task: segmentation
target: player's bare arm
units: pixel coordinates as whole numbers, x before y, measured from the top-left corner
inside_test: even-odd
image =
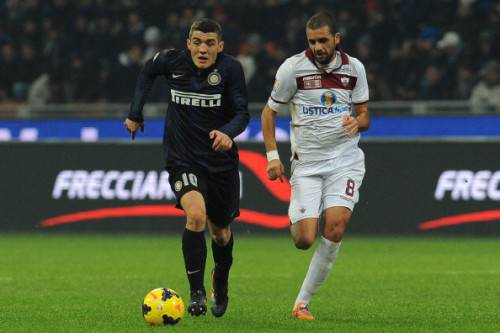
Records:
[[[282,163],[279,158],[277,151],[277,145],[275,137],[275,130],[276,112],[271,109],[267,103],[262,111],[261,118],[264,141],[268,159],[267,175],[270,180],[280,179],[281,182],[283,182],[284,171],[284,167]]]
[[[131,135],[132,139],[133,140],[134,140],[138,129],[140,129],[142,133],[143,131],[144,133],[144,122],[137,122],[132,120],[128,118],[125,119],[124,125],[125,127]]]
[[[368,107],[368,103],[364,103],[360,104],[354,105],[356,116],[353,117],[349,115],[345,115],[343,118],[343,126],[349,136],[351,137],[359,133],[367,130],[370,125],[370,121]]]
[[[213,143],[212,148],[216,151],[220,152],[223,151],[227,151],[231,149],[233,145],[233,140],[226,134],[218,130],[212,130],[209,134],[210,139],[212,139]]]

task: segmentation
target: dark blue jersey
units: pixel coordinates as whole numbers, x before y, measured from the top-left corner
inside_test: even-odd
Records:
[[[238,151],[235,143],[229,151],[217,152],[212,149],[213,140],[209,136],[209,131],[218,130],[226,134],[233,139],[245,129],[249,121],[248,105],[245,81],[241,65],[235,58],[223,53],[219,53],[215,64],[206,69],[199,69],[193,63],[189,50],[169,50],[158,53],[146,63],[139,75],[128,119],[143,122],[142,111],[147,95],[153,84],[156,77],[162,75],[167,79],[170,101],[165,122],[164,145],[166,156],[166,168],[173,168],[179,166],[199,166],[211,172],[225,171],[238,167]]]

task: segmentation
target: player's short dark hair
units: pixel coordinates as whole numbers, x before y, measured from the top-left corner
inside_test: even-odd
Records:
[[[332,14],[327,12],[319,12],[315,14],[307,21],[306,26],[307,29],[318,29],[324,26],[328,26],[331,34],[333,35],[338,31],[336,23]]]
[[[193,32],[196,31],[200,31],[206,33],[213,32],[217,34],[220,41],[221,39],[222,41],[222,29],[219,23],[214,20],[206,18],[200,18],[202,19],[198,19],[193,22],[190,28],[189,34],[189,38],[191,38]]]

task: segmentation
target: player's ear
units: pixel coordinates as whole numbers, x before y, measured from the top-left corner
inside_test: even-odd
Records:
[[[340,43],[340,39],[341,37],[339,32],[336,32],[334,35],[335,44],[339,44]]]
[[[186,45],[188,49],[192,49],[190,48],[191,46],[191,42],[189,38],[186,40]]]
[[[218,51],[219,53],[223,51],[224,45],[224,41],[220,41],[218,45]]]

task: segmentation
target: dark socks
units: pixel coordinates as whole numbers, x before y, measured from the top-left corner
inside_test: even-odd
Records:
[[[227,284],[229,273],[230,268],[232,264],[233,259],[232,255],[233,243],[233,235],[231,234],[230,240],[225,246],[220,246],[212,239],[212,248],[213,256],[215,264],[215,275],[217,284]]]
[[[207,252],[206,242],[205,241],[204,232],[196,232],[185,229],[183,234],[182,243],[182,247],[186,271],[188,278],[191,290],[204,290],[204,275]]]

